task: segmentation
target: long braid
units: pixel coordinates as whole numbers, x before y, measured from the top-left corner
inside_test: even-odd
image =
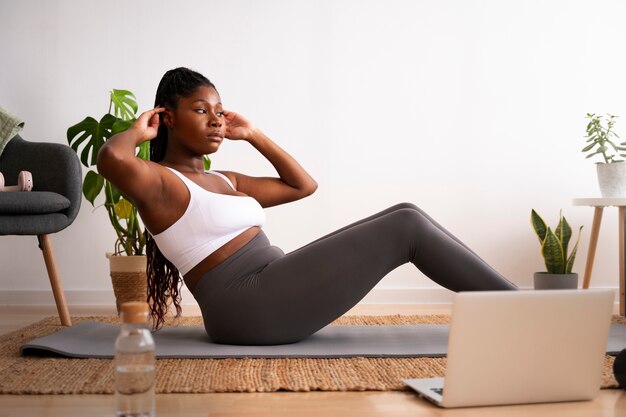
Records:
[[[162,326],[169,308],[170,299],[176,310],[176,317],[180,316],[182,309],[180,305],[181,298],[180,289],[182,282],[181,275],[177,268],[162,254],[151,235],[147,234],[146,242],[147,264],[147,296],[153,320],[153,328],[157,329]],[[155,99],[155,106],[165,106],[171,109],[176,109],[179,98],[191,95],[198,87],[207,86],[215,89],[214,85],[204,76],[192,70],[180,67],[166,72],[159,83]],[[156,138],[150,141],[150,160],[156,162],[162,161],[166,155],[168,139],[168,131],[162,120],[163,114],[160,115],[161,121]]]

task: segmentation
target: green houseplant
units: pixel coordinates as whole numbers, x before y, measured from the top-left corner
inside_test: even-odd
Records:
[[[146,242],[145,228],[140,222],[135,205],[121,194],[118,189],[95,170],[98,151],[110,137],[129,128],[135,120],[138,107],[133,93],[127,90],[112,90],[109,95],[109,111],[98,120],[89,116],[67,129],[67,137],[69,145],[78,154],[81,161],[88,169],[83,182],[83,195],[95,207],[96,199],[104,193],[104,206],[117,236],[113,253],[108,255],[110,272],[118,313],[122,303],[128,301],[145,301],[147,292],[146,257],[144,253]],[[149,159],[149,141],[138,147],[137,156],[144,159]]]
[[[587,159],[597,156],[602,156],[602,161],[596,164],[599,187],[603,197],[626,197],[626,163],[621,159],[617,159],[617,157],[626,157],[626,142],[617,143],[614,141],[620,137],[613,131],[618,116],[607,114],[605,121],[602,116],[593,113],[589,113],[585,116],[589,121],[586,127],[586,140],[587,144],[581,151],[588,154]]]
[[[577,240],[568,256],[568,248],[572,235],[572,230],[569,224],[563,215],[559,212],[559,221],[557,226],[553,231],[534,209],[531,212],[531,224],[540,241],[541,247],[541,252],[545,262],[546,272],[536,272],[534,278],[535,289],[577,288],[578,282],[578,273],[571,273],[577,251],[581,232],[583,226],[580,227]]]
[[[127,90],[119,90],[113,89],[109,95],[109,110],[98,120],[89,116],[80,122],[67,129],[67,137],[69,144],[79,156],[81,161],[88,169],[83,184],[83,193],[86,199],[95,207],[95,200],[104,193],[104,206],[117,236],[114,254],[119,255],[144,255],[145,243],[145,229],[139,221],[136,208],[133,203],[122,195],[115,186],[101,176],[95,169],[98,151],[110,137],[129,128],[135,120],[138,107],[133,93]],[[149,159],[149,141],[139,145],[137,156],[144,159]]]

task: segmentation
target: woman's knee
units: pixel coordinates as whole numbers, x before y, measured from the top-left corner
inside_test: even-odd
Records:
[[[414,212],[420,215],[415,218],[418,219],[422,219],[426,221],[429,226],[431,225],[435,227],[443,230],[443,228],[427,213],[416,205],[412,203],[407,202],[403,202],[393,206],[394,210],[409,210]]]
[[[416,211],[421,212],[421,208],[420,210],[415,204],[408,202],[401,202],[391,207],[395,211],[404,209],[408,209]]]
[[[385,226],[378,235],[380,239],[386,242],[389,248],[393,248],[393,252],[394,256],[399,256],[402,262],[413,262],[419,251],[422,242],[428,242],[432,235],[433,226],[431,222],[418,211],[411,208],[402,208],[391,213],[385,217]]]
[[[432,227],[432,224],[428,218],[422,214],[421,210],[416,210],[414,205],[411,206],[410,203],[405,203],[410,205],[410,206],[404,207],[394,211],[390,217],[392,224],[397,233],[404,234],[415,237],[416,233],[422,233]]]

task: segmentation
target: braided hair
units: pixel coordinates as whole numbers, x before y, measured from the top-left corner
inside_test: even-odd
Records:
[[[169,310],[170,299],[176,310],[176,317],[180,316],[182,310],[180,304],[180,287],[182,283],[181,275],[177,268],[162,254],[151,235],[147,234],[146,242],[147,264],[147,275],[148,299],[155,330],[163,325],[165,316]],[[199,87],[204,86],[215,89],[214,85],[203,75],[187,68],[180,67],[166,72],[162,78],[158,86],[155,99],[155,106],[164,106],[175,110],[181,97],[187,97],[194,93]],[[150,161],[159,162],[165,158],[168,140],[168,131],[163,122],[161,112],[160,116],[161,120],[156,138],[150,141]]]

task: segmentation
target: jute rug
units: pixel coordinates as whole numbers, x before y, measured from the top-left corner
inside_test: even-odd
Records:
[[[445,358],[356,358],[310,359],[157,359],[157,371],[156,392],[163,393],[253,392],[292,391],[324,391],[407,390],[406,386],[400,381],[404,378],[439,377],[445,374]],[[113,394],[114,375],[113,361],[109,359],[80,359],[25,357],[19,355],[21,343],[62,330],[58,318],[51,317],[16,331],[0,336],[0,394]],[[407,316],[394,315],[390,316],[344,316],[333,324],[354,325],[409,324],[444,324],[449,322],[449,315],[415,315]],[[606,356],[602,388],[618,387],[612,376],[613,357]],[[201,317],[188,317],[172,321],[167,325],[201,325]],[[72,321],[97,320],[108,322],[117,322],[117,317],[74,317]],[[615,317],[616,322],[626,323],[624,318]]]

